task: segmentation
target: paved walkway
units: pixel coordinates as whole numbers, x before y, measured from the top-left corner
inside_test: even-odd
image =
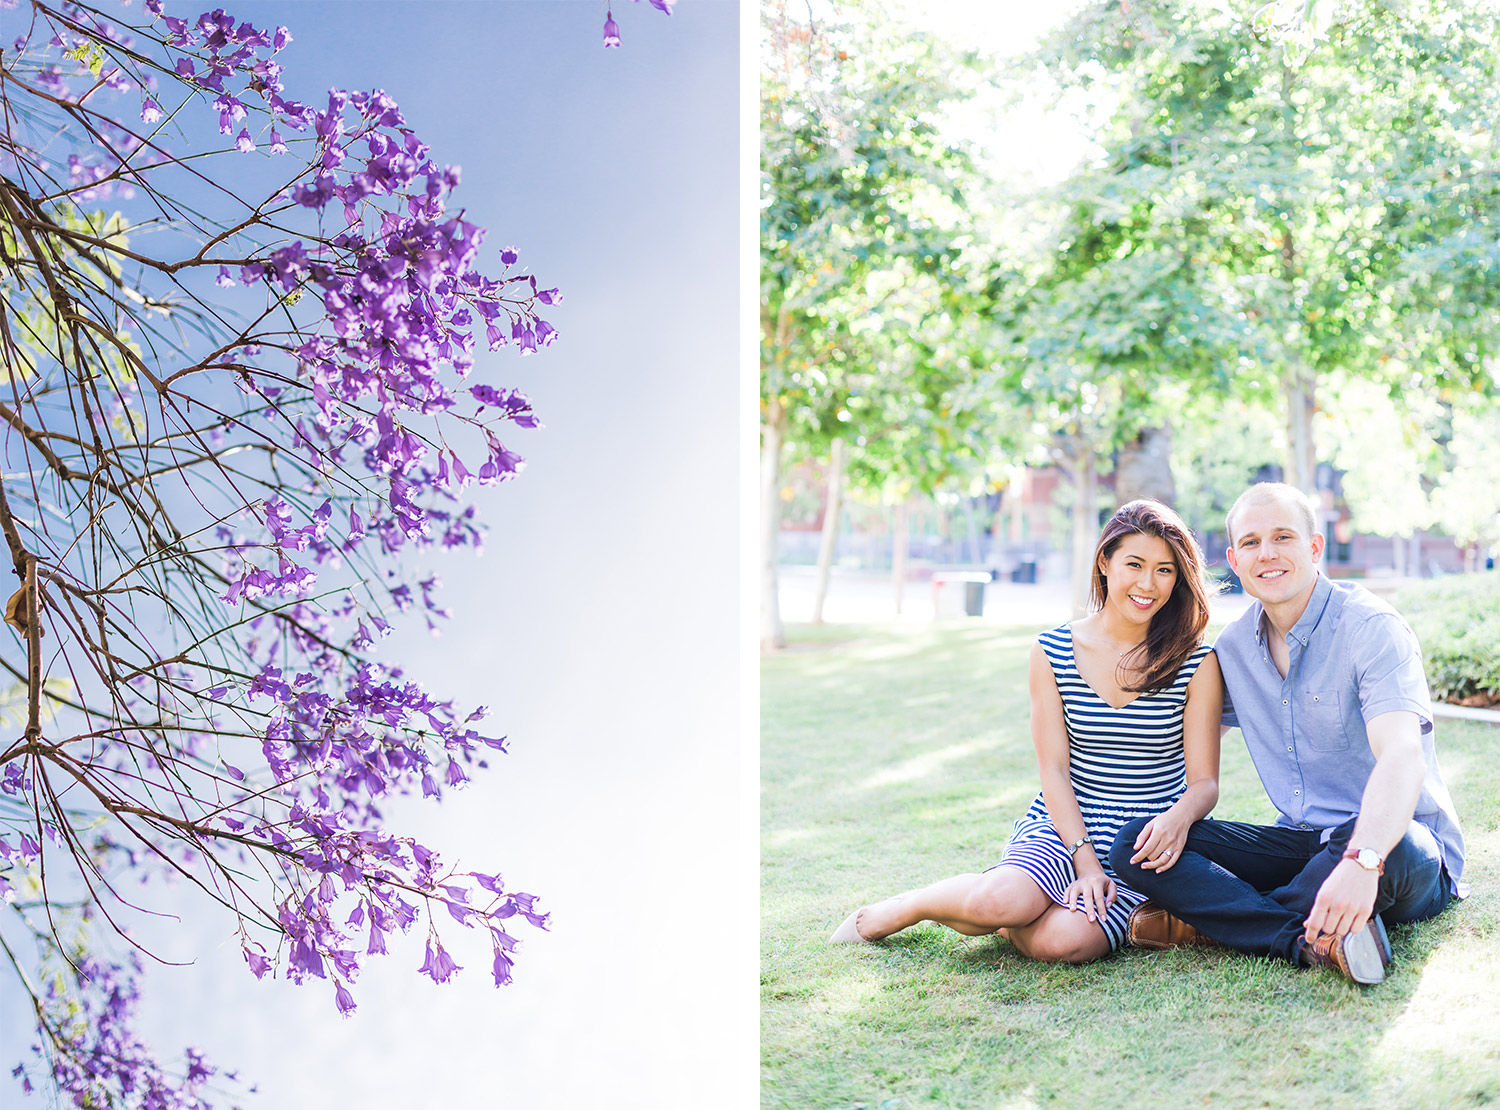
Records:
[[[913,581],[904,584],[901,613],[896,612],[894,587],[888,572],[842,571],[834,569],[824,607],[825,623],[926,622],[963,617],[964,587],[960,584],[943,585],[936,594],[929,580]],[[1025,585],[1004,580],[985,585],[983,616],[974,619],[1002,625],[1044,625],[1060,623],[1071,613],[1071,591],[1066,581],[1057,580]],[[805,566],[779,567],[781,615],[786,623],[805,623],[811,619],[816,580],[816,568]],[[1226,623],[1244,612],[1252,602],[1245,594],[1224,594],[1212,600],[1212,617],[1215,623]]]

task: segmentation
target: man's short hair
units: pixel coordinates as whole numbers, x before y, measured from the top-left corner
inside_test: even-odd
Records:
[[[1251,486],[1238,497],[1226,514],[1226,530],[1230,546],[1234,545],[1233,520],[1242,507],[1249,503],[1267,500],[1277,500],[1289,505],[1300,515],[1308,539],[1318,533],[1314,508],[1307,494],[1296,487],[1281,482],[1261,482]]]

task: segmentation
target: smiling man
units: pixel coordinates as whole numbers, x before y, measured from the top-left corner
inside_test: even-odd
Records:
[[[1462,834],[1436,759],[1430,699],[1415,635],[1395,610],[1357,584],[1332,582],[1319,571],[1324,544],[1307,497],[1293,486],[1262,482],[1243,493],[1227,514],[1228,560],[1255,603],[1214,644],[1225,683],[1223,729],[1239,726],[1278,818],[1273,827],[1207,819],[1193,826],[1179,860],[1169,868],[1142,868],[1138,825],[1123,828],[1110,854],[1115,871],[1151,899],[1131,917],[1129,941],[1145,948],[1215,941],[1250,954],[1277,957],[1301,966],[1332,966],[1359,984],[1381,981],[1392,953],[1383,926],[1430,918],[1467,891],[1460,880],[1465,855]]]

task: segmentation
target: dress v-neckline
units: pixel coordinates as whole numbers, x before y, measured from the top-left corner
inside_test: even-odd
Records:
[[[1123,705],[1116,706],[1100,693],[1084,676],[1079,666],[1072,624],[1067,624],[1069,653],[1074,671],[1085,688],[1110,709],[1117,712],[1122,711],[1139,701],[1143,694],[1138,693]]]

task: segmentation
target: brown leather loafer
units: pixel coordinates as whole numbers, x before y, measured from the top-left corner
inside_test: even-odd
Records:
[[[1326,934],[1311,944],[1302,943],[1300,950],[1302,961],[1305,965],[1332,967],[1357,984],[1368,985],[1380,982],[1385,978],[1385,968],[1390,959],[1390,945],[1382,923],[1378,917],[1372,917],[1363,930],[1336,938]]]
[[[1127,921],[1126,940],[1129,945],[1147,949],[1167,949],[1181,946],[1198,945],[1217,945],[1215,941],[1184,921],[1170,914],[1160,906],[1150,901],[1144,901],[1133,910]]]

